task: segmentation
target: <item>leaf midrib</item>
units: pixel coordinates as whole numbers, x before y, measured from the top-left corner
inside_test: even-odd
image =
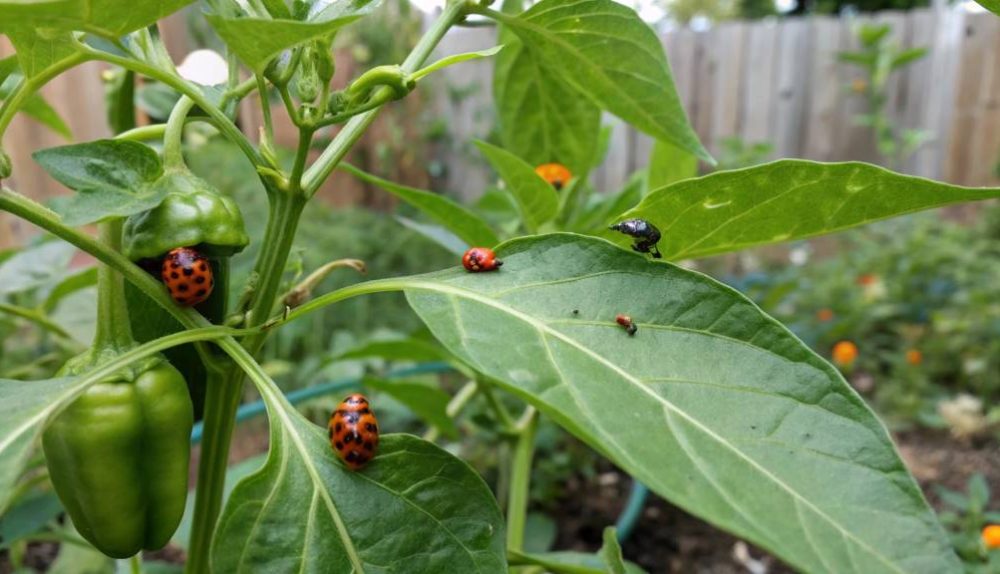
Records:
[[[748,456],[715,432],[669,401],[658,395],[623,369],[558,330],[551,329],[548,325],[511,307],[472,291],[438,283],[416,281],[407,285],[404,290],[421,290],[442,293],[471,300],[507,313],[531,326],[543,336],[548,335],[558,339],[607,368],[671,411],[683,418],[707,436],[745,461],[762,475],[825,520],[844,537],[853,541],[856,546],[865,550],[894,571],[903,574],[907,574],[886,557],[849,531],[792,487],[780,479],[754,459]],[[767,353],[768,349],[759,348]]]

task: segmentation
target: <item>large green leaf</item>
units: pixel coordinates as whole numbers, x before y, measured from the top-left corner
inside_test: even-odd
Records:
[[[498,41],[507,47],[497,56],[494,69],[493,90],[498,117],[499,134],[504,147],[535,165],[552,162],[564,163],[574,174],[583,174],[592,167],[595,160],[601,114],[597,106],[564,81],[558,72],[548,69],[548,63],[534,51],[527,49],[514,33],[502,26]]]
[[[703,275],[623,249],[596,238],[559,234],[514,240],[498,247],[506,265],[496,274],[470,274],[456,268],[400,281],[412,306],[444,345],[469,365],[527,401],[661,495],[693,513],[767,549],[805,572],[954,573],[961,569],[944,532],[900,458],[884,426],[835,369],[741,294]],[[639,327],[632,337],[614,321],[617,313],[629,314]]]
[[[558,74],[560,80],[593,100],[595,104],[619,117],[655,138],[669,141],[709,162],[713,161],[688,122],[661,45],[654,31],[630,8],[612,0],[543,0],[518,17],[506,17],[501,20],[522,39],[526,47],[547,63],[544,71]]]
[[[365,182],[378,186],[425,214],[471,246],[493,246],[500,241],[490,226],[480,217],[460,204],[443,195],[398,184],[373,175],[346,164],[341,164],[340,169],[348,172]]]
[[[534,167],[510,152],[482,141],[476,141],[476,145],[498,173],[519,206],[523,223],[528,230],[534,232],[542,225],[556,216],[559,206],[559,198],[553,187],[546,182],[534,171]]]
[[[9,32],[14,29],[35,28],[51,28],[70,31],[85,31],[111,39],[148,26],[190,4],[193,0],[164,0],[135,2],[130,0],[35,0],[26,2],[22,0],[0,0],[0,32]]]
[[[39,245],[22,250],[0,263],[0,296],[21,292],[45,286],[56,282],[65,272],[76,251],[74,247],[65,243],[57,241],[47,241]]]
[[[138,142],[115,140],[100,140],[92,142],[45,149],[35,153],[33,157],[52,177],[79,193],[54,202],[54,209],[60,214],[67,225],[77,225],[94,222],[109,217],[124,217],[151,209],[159,205],[170,190],[166,182],[159,183],[163,170],[159,157],[151,148]]]
[[[976,0],[978,4],[979,4],[991,12],[999,16],[1000,16],[1000,0]]]
[[[1000,188],[967,188],[895,173],[873,165],[855,162],[826,164],[801,160],[781,160],[750,168],[715,173],[704,177],[682,181],[650,193],[637,207],[622,214],[621,218],[642,217],[657,226],[663,235],[658,247],[667,259],[700,257],[762,244],[794,240],[832,232],[895,216],[956,203],[1000,197]],[[606,230],[607,236],[624,245],[630,238]]]
[[[363,469],[351,472],[335,454],[326,432],[299,414],[257,364],[243,356],[237,361],[249,372],[267,406],[270,422],[270,448],[267,462],[259,471],[240,482],[230,495],[213,542],[212,563],[215,572],[355,572],[506,573],[503,521],[497,503],[486,484],[467,464],[433,444],[408,435],[383,435],[377,456]]]
[[[343,0],[327,4],[326,8],[309,17],[308,21],[243,17],[230,17],[208,13],[207,18],[229,49],[236,53],[248,66],[261,73],[272,58],[284,50],[303,44],[316,38],[328,36],[339,29],[357,20],[370,12],[379,4],[379,0]]]
[[[560,574],[644,574],[645,570],[632,563],[624,560],[621,549],[616,537],[616,531],[614,527],[609,527],[604,530],[602,547],[597,555],[569,551],[534,553],[510,552],[510,563],[518,565],[531,565],[544,567],[549,572]]]

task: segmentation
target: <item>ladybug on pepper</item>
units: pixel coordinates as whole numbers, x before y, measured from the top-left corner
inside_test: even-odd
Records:
[[[462,263],[466,270],[470,272],[483,272],[496,270],[503,265],[503,261],[496,258],[495,252],[491,249],[483,247],[474,247],[467,250],[462,258]]]
[[[629,219],[612,225],[608,228],[620,232],[636,239],[632,247],[634,251],[642,253],[651,253],[654,258],[658,259],[663,257],[656,246],[661,237],[660,231],[653,225],[647,221],[642,219]]]
[[[351,394],[342,401],[330,418],[328,428],[331,445],[336,453],[351,470],[358,470],[366,465],[374,456],[378,446],[379,438],[378,423],[367,399],[362,394]]]
[[[546,163],[535,168],[535,172],[543,179],[558,191],[562,189],[572,178],[572,174],[566,166],[558,163]]]
[[[211,294],[214,287],[213,270],[207,258],[196,250],[186,247],[182,247],[170,250],[162,262],[161,277],[174,301],[183,306],[195,306],[207,300]]]

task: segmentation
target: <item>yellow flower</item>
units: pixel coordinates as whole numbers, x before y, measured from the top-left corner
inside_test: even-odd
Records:
[[[857,347],[852,341],[839,341],[833,348],[832,354],[833,360],[836,364],[842,367],[849,367],[854,363],[858,356],[859,352]]]
[[[992,524],[983,528],[981,537],[986,548],[991,550],[996,549],[1000,549],[1000,525]]]

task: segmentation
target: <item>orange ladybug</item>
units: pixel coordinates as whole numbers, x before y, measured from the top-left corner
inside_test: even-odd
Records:
[[[462,259],[462,263],[466,270],[470,272],[477,272],[492,271],[497,269],[503,264],[502,260],[497,259],[494,251],[488,248],[482,247],[473,247],[466,251]]]
[[[625,329],[629,336],[634,336],[637,331],[637,326],[629,315],[619,314],[616,317],[616,322]]]
[[[342,401],[331,417],[328,424],[330,442],[335,452],[351,470],[358,470],[363,467],[374,457],[379,441],[379,430],[376,418],[370,407],[369,402],[362,394],[351,394]]]
[[[535,168],[535,172],[543,179],[557,190],[561,190],[572,178],[572,174],[566,166],[558,163],[546,163]]]
[[[163,260],[161,271],[161,279],[167,287],[172,298],[179,304],[185,306],[193,306],[201,303],[208,299],[214,287],[214,281],[212,268],[207,258],[193,249],[184,247],[171,250]]]

